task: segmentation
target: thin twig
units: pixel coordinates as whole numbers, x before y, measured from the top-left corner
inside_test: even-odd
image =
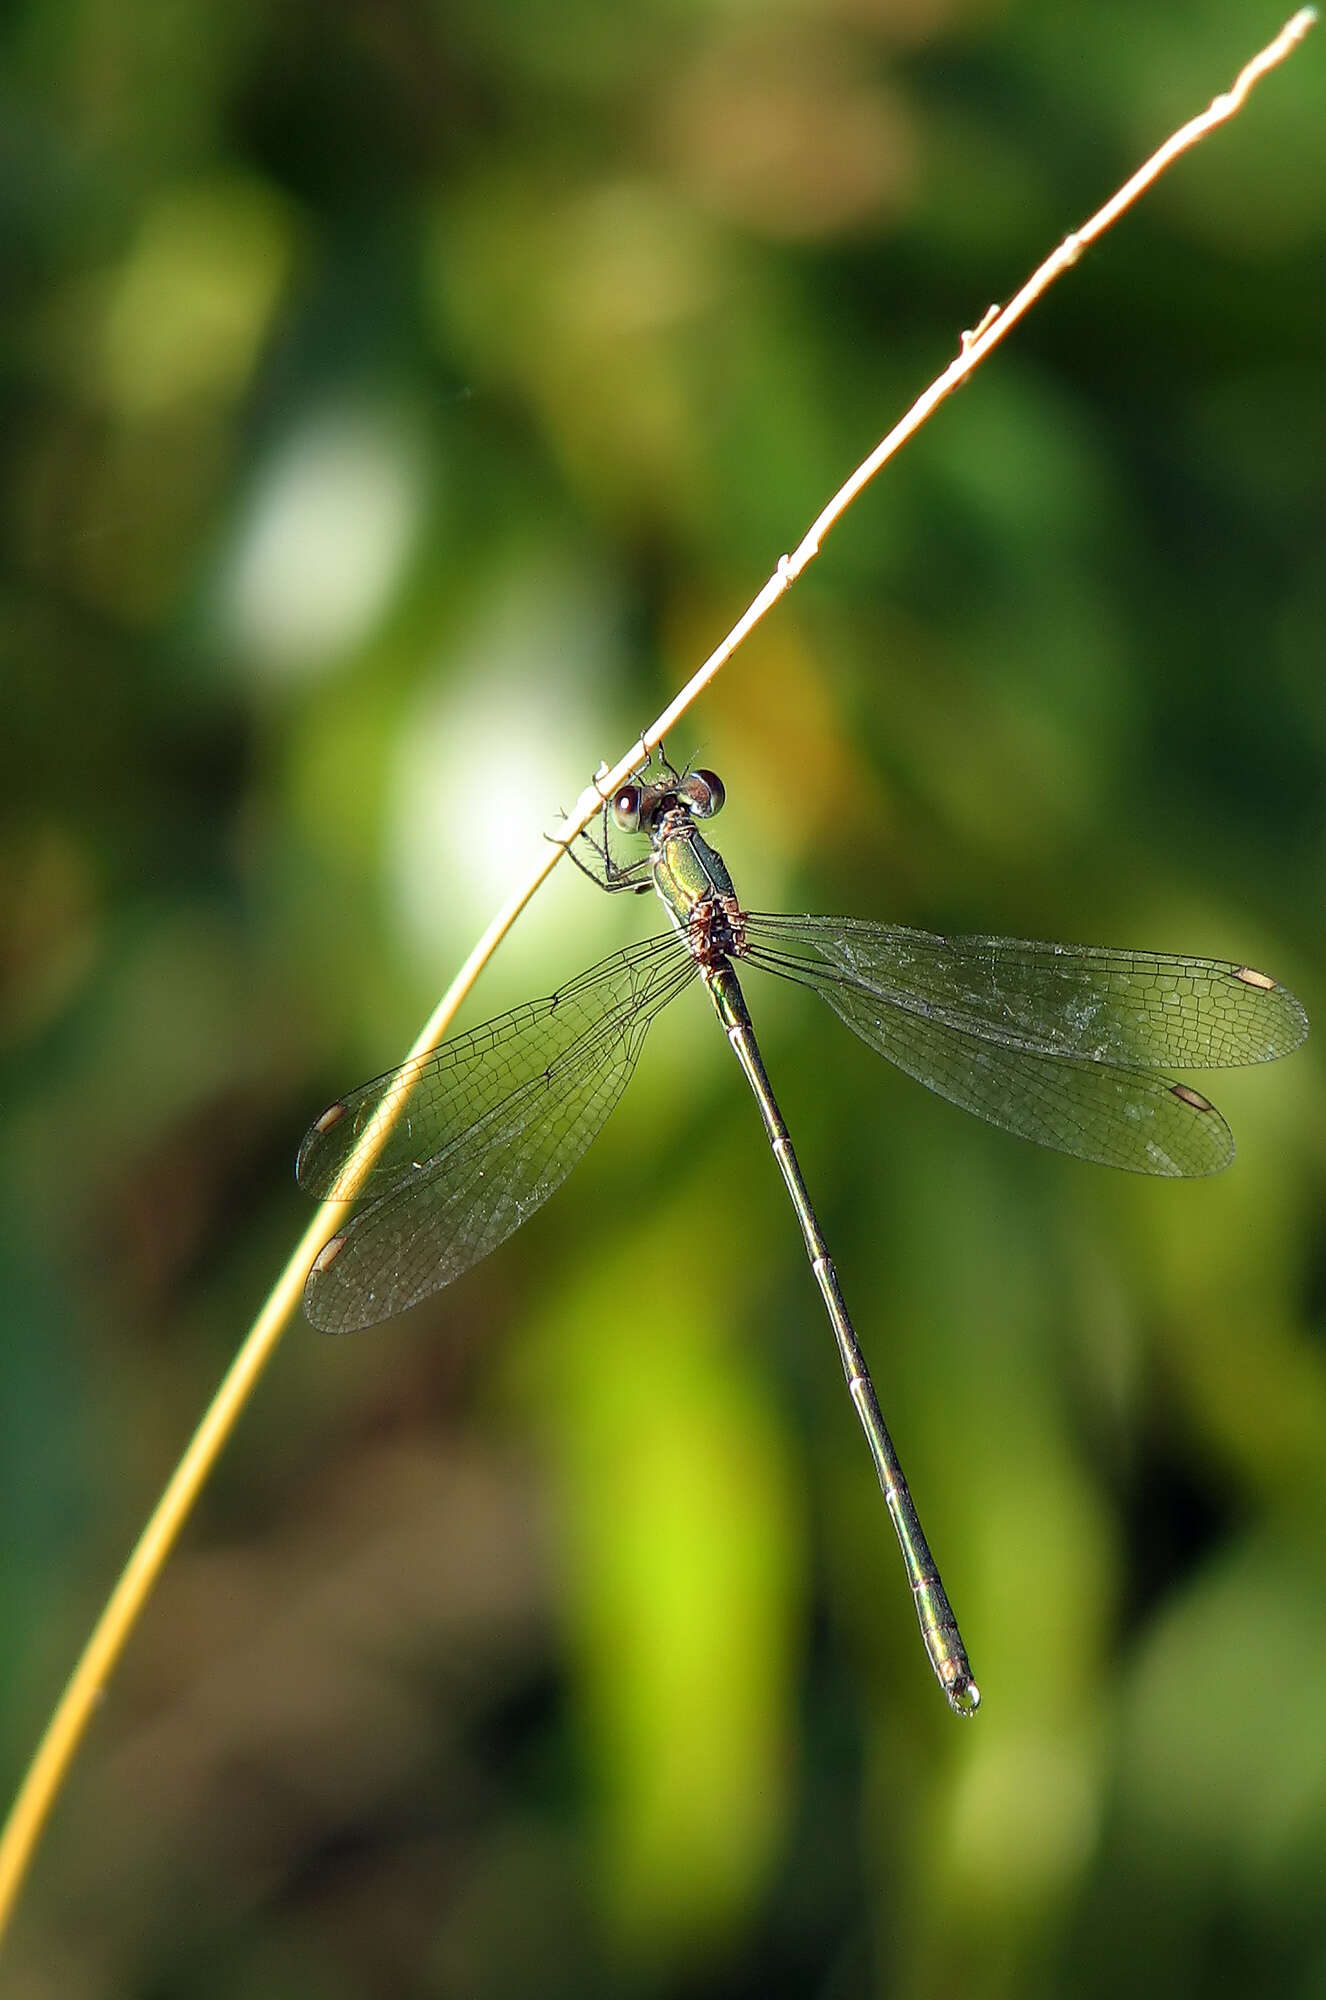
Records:
[[[1172,136],[1085,225],[1067,236],[1005,308],[990,307],[976,329],[962,336],[960,353],[833,496],[791,555],[787,554],[739,621],[635,745],[581,795],[557,842],[543,845],[523,883],[494,917],[410,1050],[411,1058],[427,1053],[439,1041],[494,950],[579,832],[587,827],[619,785],[640,768],[726,661],[818,553],[824,538],[865,486],[933,411],[983,360],[1031,306],[1179,155],[1237,113],[1254,84],[1288,55],[1317,19],[1314,8],[1299,10],[1271,43],[1243,68],[1230,90]],[[8,1922],[39,1837],[97,1702],[180,1531],[290,1317],[296,1311],[308,1265],[344,1211],[344,1204],[329,1201],[320,1207],[254,1323],[147,1524],[60,1699],[15,1801],[0,1841],[0,1936]],[[386,1137],[386,1125],[377,1124],[346,1171],[363,1166]]]

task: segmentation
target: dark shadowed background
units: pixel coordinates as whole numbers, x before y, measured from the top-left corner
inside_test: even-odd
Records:
[[[983,314],[1280,25],[1274,6],[791,0],[778,8],[608,0],[34,0],[9,12],[0,82],[0,1064],[0,1732],[7,1797],[120,1562],[308,1212],[291,1175],[300,1133],[329,1097],[395,1061],[537,841],[711,648],[830,493]],[[113,1682],[38,1859],[12,1941],[6,1990],[29,2000],[579,1996],[965,1996],[1326,1993],[1326,1150],[1319,1051],[1209,1083],[1241,1145],[1221,1181],[1154,1185],[1045,1154],[965,1118],[888,1070],[815,1004],[751,978],[747,995],[986,1698],[978,1722],[955,1722],[928,1674],[886,1516],[756,1111],[698,993],[655,1030],[627,1098],[576,1176],[515,1241],[407,1322],[338,1343],[292,1325]],[[1326,1025],[1326,395],[1326,38],[1319,32],[1234,123],[1160,184],[887,472],[669,745],[725,775],[721,846],[750,905],[1230,956],[1272,969]],[[660,926],[652,904],[611,902],[563,867],[517,929],[463,1017],[477,1021]]]

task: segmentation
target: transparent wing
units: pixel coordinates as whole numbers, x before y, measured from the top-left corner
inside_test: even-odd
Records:
[[[314,1325],[328,1332],[350,1331],[385,1320],[450,1282],[497,1247],[555,1191],[592,1141],[626,1085],[653,1017],[695,976],[696,967],[669,935],[613,956],[549,998],[527,1004],[352,1092],[322,1115],[304,1139],[297,1170],[300,1183],[315,1196],[349,1200],[367,1191],[376,1196],[323,1248],[305,1285],[304,1310]],[[359,1166],[354,1154],[373,1139],[373,1123],[400,1104],[400,1113],[372,1163]]]
[[[798,978],[806,966],[819,989],[837,977],[892,1004],[990,1042],[1037,1054],[1133,1067],[1221,1068],[1275,1059],[1298,1047],[1308,1030],[1304,1009],[1289,990],[1249,966],[1209,959],[989,937],[946,937],[847,917],[748,916],[747,936],[770,953],[795,952],[796,964],[770,966]]]
[[[1201,1176],[1221,1170],[1233,1155],[1233,1138],[1221,1114],[1201,1095],[1153,1073],[1059,1057],[1046,1057],[981,1039],[848,986],[813,982],[835,1012],[867,1043],[921,1083],[957,1105],[1013,1133],[1089,1161],[1142,1172],[1178,1177]]]
[[[683,960],[675,934],[668,932],[605,959],[548,997],[526,1003],[467,1032],[450,1037],[436,1049],[354,1089],[319,1116],[302,1141],[296,1168],[298,1183],[315,1199],[353,1200],[409,1177],[526,1085],[556,1074],[587,1036],[614,1042]],[[356,1159],[372,1126],[399,1106],[399,1114],[376,1153]]]
[[[1270,1059],[1300,1043],[1307,1019],[1291,993],[1249,968],[1223,962],[985,938],[951,939],[844,918],[759,918],[747,919],[748,962],[813,987],[863,1040],[925,1086],[1003,1129],[1090,1161],[1147,1173],[1187,1178],[1219,1171],[1233,1155],[1233,1139],[1222,1117],[1199,1092],[1150,1072],[1159,1066],[1212,1067]]]

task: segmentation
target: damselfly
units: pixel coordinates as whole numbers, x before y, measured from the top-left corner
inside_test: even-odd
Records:
[[[657,775],[621,788],[610,804],[616,831],[648,836],[649,851],[623,865],[606,834],[579,863],[606,890],[656,890],[671,920],[670,932],[612,955],[559,990],[479,1026],[337,1100],[312,1126],[299,1153],[298,1180],[314,1197],[368,1201],[318,1254],[305,1285],[305,1312],[316,1328],[341,1333],[386,1320],[451,1282],[504,1241],[555,1191],[600,1130],[631,1076],[650,1023],[688,984],[703,983],[754,1095],[792,1204],[903,1553],[928,1656],[954,1710],[971,1715],[981,1701],[964,1645],[890,1437],[779,1107],[769,1082],[734,965],[737,961],[814,989],[866,1043],[932,1090],[1006,1130],[1086,1160],[1160,1176],[1197,1177],[1223,1169],[1234,1153],[1229,1127],[1207,1098],[1164,1072],[1242,1065],[1280,1057],[1307,1034],[1306,1014],[1291,992],[1249,965],[1208,959],[988,937],[945,937],[847,917],[763,915],[743,910],[723,860],[699,830],[724,804],[722,781],[704,769],[678,774],[660,754]]]

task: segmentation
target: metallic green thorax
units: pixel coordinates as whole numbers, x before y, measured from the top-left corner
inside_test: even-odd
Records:
[[[708,906],[735,919],[739,915],[734,886],[722,857],[702,837],[689,812],[682,805],[665,812],[651,834],[653,845],[651,860],[655,887],[677,930],[691,942],[687,929],[698,910]],[[720,945],[716,949],[741,949],[736,935],[726,946]]]

